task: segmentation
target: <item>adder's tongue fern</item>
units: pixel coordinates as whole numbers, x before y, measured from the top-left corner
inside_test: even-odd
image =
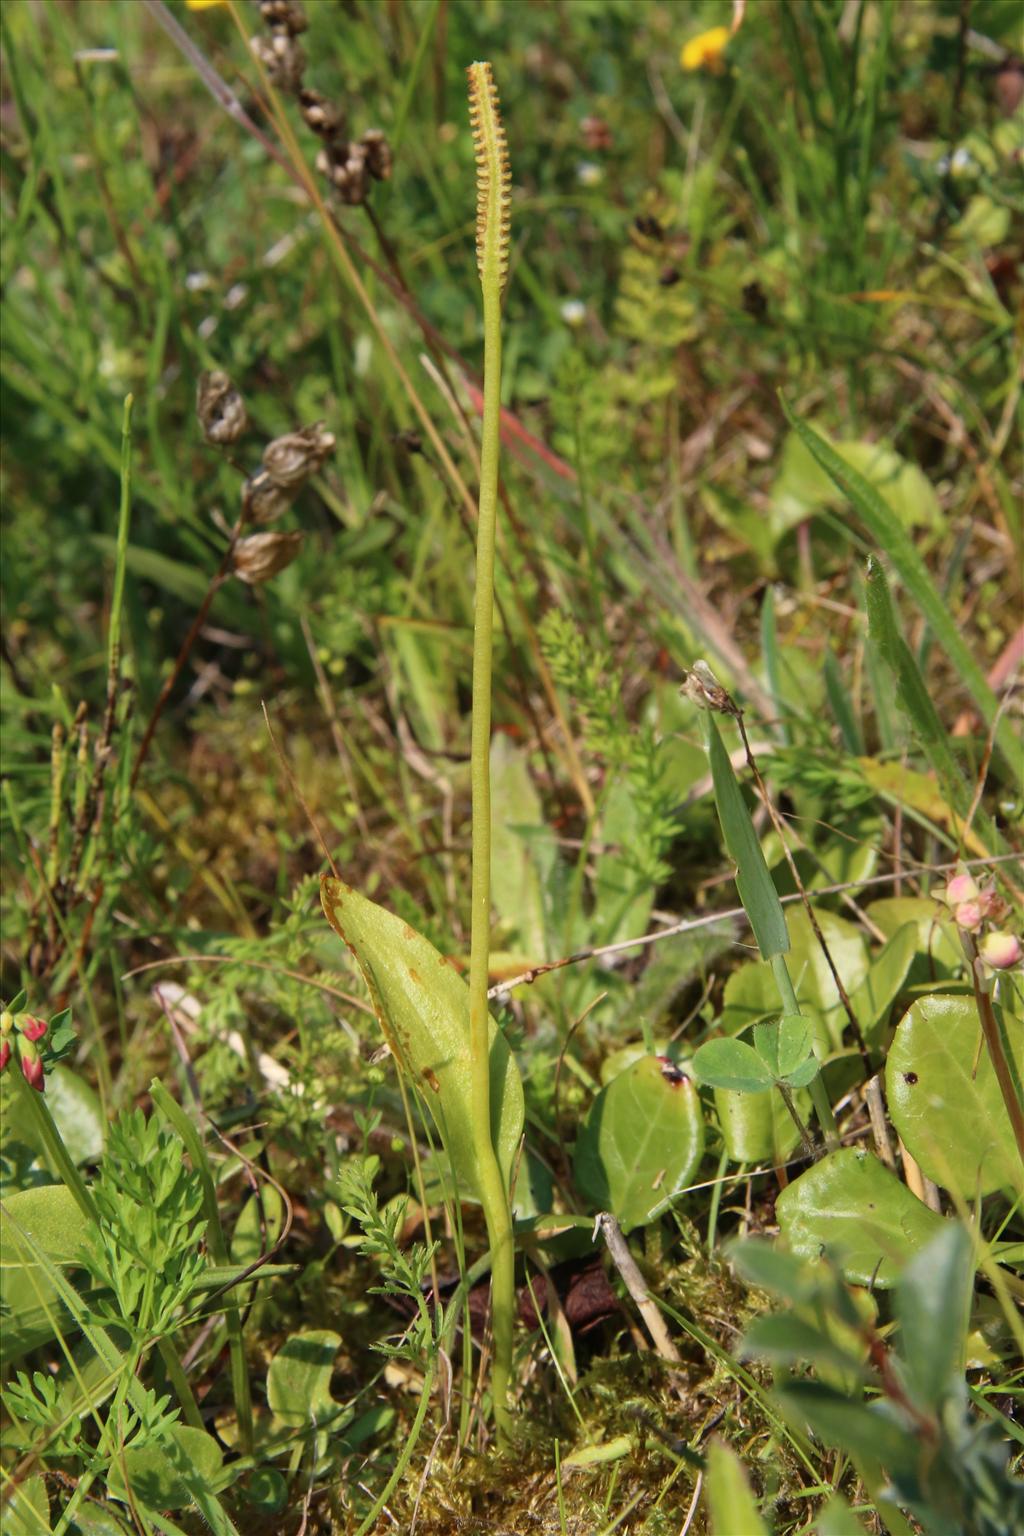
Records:
[[[490,63],[478,62],[468,68],[470,115],[474,138],[477,174],[477,262],[486,304],[488,285],[497,273],[498,298],[502,296],[507,280],[510,225],[510,191],[511,173],[505,131],[501,119],[497,92]]]
[[[500,431],[501,300],[508,273],[510,210],[510,167],[496,89],[489,63],[477,62],[468,69],[470,112],[476,155],[477,179],[477,261],[482,289],[484,332],[484,396],[477,543],[473,668],[471,767],[472,793],[472,834],[470,1022],[473,1081],[473,1123],[479,1187],[488,1231],[492,1263],[492,1310],[494,1343],[493,1398],[499,1438],[506,1439],[509,1426],[508,1393],[512,1364],[514,1305],[514,1254],[509,1194],[495,1151],[492,1132],[489,1069],[488,1006],[490,904],[490,844],[491,822],[489,769],[495,536]]]

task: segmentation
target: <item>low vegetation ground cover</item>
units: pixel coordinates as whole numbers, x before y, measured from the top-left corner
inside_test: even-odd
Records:
[[[1021,456],[1024,50],[1013,0],[403,0],[10,0],[2,25],[3,936],[0,951],[0,1467],[4,1533],[419,1533],[1002,1536],[1023,1530],[1024,1094]]]

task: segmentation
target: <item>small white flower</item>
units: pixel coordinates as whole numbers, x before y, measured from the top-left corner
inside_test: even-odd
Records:
[[[582,186],[589,188],[598,186],[604,180],[604,172],[601,166],[593,162],[583,161],[578,164],[576,172],[577,180]]]
[[[586,317],[586,306],[580,299],[567,299],[560,305],[560,315],[565,324],[573,328],[577,328],[582,325]]]

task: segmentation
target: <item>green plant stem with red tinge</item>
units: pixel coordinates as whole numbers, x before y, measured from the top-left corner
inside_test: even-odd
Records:
[[[989,978],[984,969],[973,934],[961,929],[961,939],[968,965],[985,1043],[1007,1112],[1021,1162],[1024,1163],[1024,1110],[1011,1067],[1006,1055],[999,1024],[993,1008]]]

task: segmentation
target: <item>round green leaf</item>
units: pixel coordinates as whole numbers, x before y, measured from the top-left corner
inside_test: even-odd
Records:
[[[775,1088],[737,1091],[731,1088],[715,1087],[715,1103],[726,1152],[731,1161],[752,1164],[770,1161],[775,1167],[786,1161],[799,1142],[799,1134],[781,1096]],[[794,1092],[794,1104],[804,1123],[808,1122],[812,1112],[810,1096],[803,1090]]]
[[[637,1061],[596,1096],[577,1140],[574,1164],[577,1186],[595,1209],[612,1211],[625,1231],[646,1223],[668,1198],[686,1189],[703,1153],[704,1127],[698,1095],[690,1079],[651,1055]]]
[[[287,1502],[288,1490],[287,1482],[281,1473],[274,1468],[264,1467],[255,1469],[248,1477],[245,1487],[245,1493],[248,1503],[266,1514],[273,1514],[283,1510]]]
[[[876,1157],[851,1147],[833,1152],[804,1172],[779,1195],[776,1208],[780,1229],[793,1253],[810,1259],[826,1253],[838,1264],[848,1281],[885,1288],[894,1284],[902,1267],[943,1227],[943,1219],[918,1200]]]
[[[932,995],[916,1001],[899,1023],[887,1060],[886,1083],[890,1113],[901,1138],[927,1176],[967,1200],[1000,1188],[1019,1188],[1022,1171],[1005,1105],[986,1048],[977,1055],[982,1033],[976,1004],[972,997]],[[1003,1017],[1003,1040],[1015,1067],[1018,1084],[1024,1074],[1024,1034],[1016,1022]]]
[[[770,1087],[774,1081],[774,1076],[757,1051],[744,1041],[732,1038],[709,1040],[697,1050],[693,1059],[693,1066],[700,1082],[705,1085],[740,1092],[755,1093]]]
[[[782,1016],[776,1023],[760,1024],[754,1026],[754,1047],[773,1080],[792,1080],[794,1075],[803,1073],[801,1086],[810,1080],[806,1073],[809,1064],[811,1077],[817,1072],[817,1061],[813,1054],[813,1034],[810,1022],[801,1013]]]
[[[285,1424],[298,1429],[319,1425],[337,1417],[344,1407],[331,1397],[330,1384],[336,1356],[342,1341],[339,1335],[329,1330],[307,1330],[290,1336],[271,1362],[267,1376],[267,1401],[274,1415]]]

